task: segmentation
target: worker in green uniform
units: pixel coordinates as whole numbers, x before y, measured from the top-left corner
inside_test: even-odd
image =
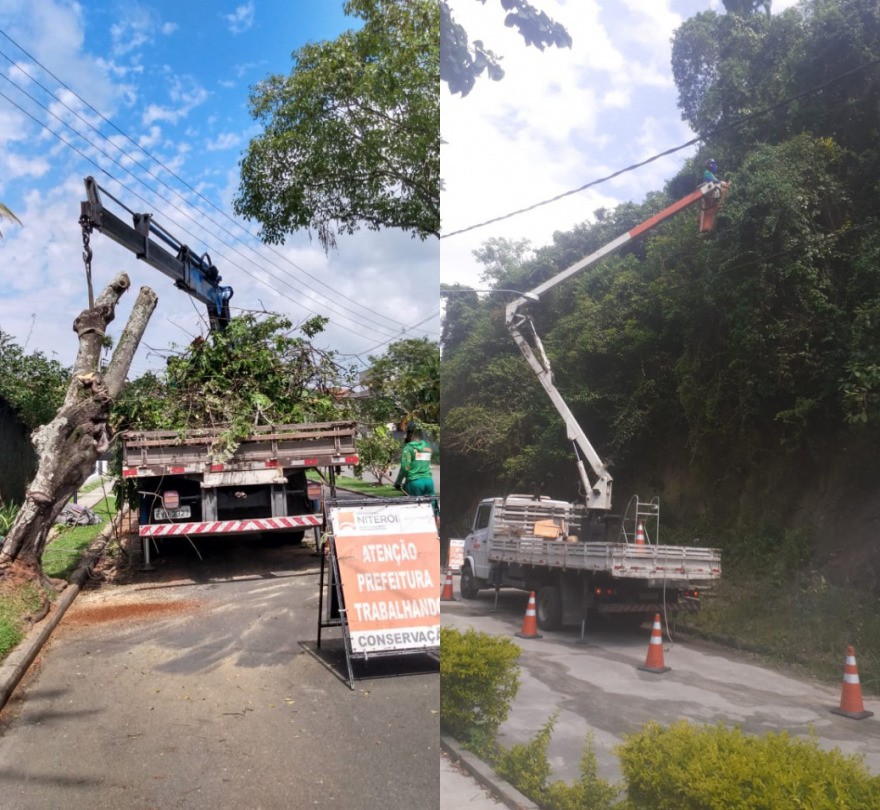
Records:
[[[411,423],[407,428],[405,436],[405,442],[401,456],[400,468],[395,483],[395,488],[402,490],[411,496],[420,497],[430,497],[435,518],[439,518],[439,512],[431,469],[431,457],[432,453],[430,445],[423,437],[419,426]]]

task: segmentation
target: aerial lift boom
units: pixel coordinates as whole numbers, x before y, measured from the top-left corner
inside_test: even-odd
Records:
[[[551,366],[532,320],[523,310],[527,302],[537,302],[543,294],[570,277],[616,251],[633,239],[650,230],[673,215],[697,202],[701,203],[700,230],[704,232],[712,229],[715,214],[726,196],[728,183],[704,183],[691,193],[524,294],[506,306],[506,322],[507,328],[564,422],[568,440],[573,443],[578,471],[588,510],[610,511],[612,494],[612,477],[560,394],[553,381]],[[586,470],[585,461],[589,464],[593,478],[592,482]]]
[[[92,229],[96,229],[131,251],[140,259],[171,278],[177,287],[207,306],[211,330],[224,329],[230,319],[229,302],[233,294],[232,287],[220,285],[221,278],[208,253],[198,256],[152,220],[152,215],[135,213],[125,207],[91,177],[86,177],[85,184],[87,199],[81,203],[80,223],[83,229],[84,241],[87,246],[87,235]],[[104,207],[100,192],[116,202],[132,215],[133,225],[127,223]]]

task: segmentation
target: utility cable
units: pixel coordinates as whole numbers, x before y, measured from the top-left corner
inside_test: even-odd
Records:
[[[775,103],[767,107],[744,116],[685,142],[656,154],[644,160],[621,169],[601,178],[591,181],[576,188],[528,206],[440,236],[441,239],[452,237],[502,221],[553,203],[608,181],[701,142],[707,141],[731,129],[736,128],[756,118],[767,114],[826,88],[832,84],[869,68],[880,64],[880,57],[839,74],[821,84]]]
[[[55,137],[117,183],[129,193],[136,197],[150,208],[150,203],[140,194],[115,177],[107,170],[56,131],[47,126],[31,113],[0,90],[0,96],[8,101],[37,124]],[[137,181],[143,183],[131,171],[97,145],[77,131],[69,124],[5,75],[0,74],[7,81],[73,132],[95,150],[124,171]],[[315,314],[322,313],[309,309],[304,304],[283,293],[239,264],[225,257],[229,264],[280,295],[293,304]],[[190,214],[154,190],[147,188],[153,193],[177,211],[198,226],[198,221]],[[382,326],[382,331],[365,323],[358,326],[379,335],[388,335],[389,326]],[[342,317],[355,319],[347,312],[341,311],[328,302],[324,302],[322,306]],[[288,281],[263,270],[267,275],[297,292],[305,293]],[[361,333],[336,322],[337,327],[356,335]],[[198,240],[198,236],[177,223],[174,223],[188,235]],[[241,256],[240,251],[222,239],[219,241]],[[315,297],[308,291],[309,298]],[[122,206],[131,213],[127,206]]]
[[[44,65],[0,28],[0,34],[16,47],[58,83],[121,135],[138,150],[147,156],[205,203],[218,212],[251,238],[259,241],[258,237],[250,232],[239,222],[193,187],[160,160],[139,144]],[[282,254],[272,246],[261,242],[268,250],[296,269],[305,276],[326,289],[333,295],[348,301],[361,310],[372,313],[385,320],[397,323],[392,319],[364,305],[362,301],[356,301],[335,289]],[[183,195],[130,155],[135,164],[187,203]],[[99,129],[81,116],[61,99],[56,100],[102,137],[109,140]],[[15,66],[54,98],[58,97],[20,66]],[[238,238],[214,220],[208,217],[209,220],[234,238]],[[16,64],[4,53],[0,52],[11,64]]]

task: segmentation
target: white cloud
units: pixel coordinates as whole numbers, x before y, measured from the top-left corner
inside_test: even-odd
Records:
[[[149,150],[159,144],[161,139],[161,128],[154,125],[149,128],[149,133],[144,135],[142,134],[137,140],[139,146],[144,149]]]
[[[241,135],[236,133],[222,133],[216,138],[207,142],[205,147],[209,151],[217,151],[230,149],[238,146],[242,141]]]
[[[177,23],[171,22],[166,22],[161,25],[160,31],[163,35],[167,36],[172,34],[176,32],[179,27]]]
[[[205,103],[210,96],[210,92],[190,77],[173,77],[168,91],[169,97],[175,106],[165,106],[153,103],[147,106],[142,115],[142,122],[144,126],[149,126],[158,121],[163,121],[174,124],[187,117],[191,111]]]
[[[112,44],[112,54],[116,57],[125,56],[153,42],[154,33],[161,26],[154,12],[141,5],[126,4],[120,7],[120,18],[110,29]]]
[[[224,15],[223,18],[226,22],[229,29],[233,34],[239,34],[244,32],[251,28],[254,22],[255,10],[255,4],[252,0],[247,3],[237,6],[233,13]]]

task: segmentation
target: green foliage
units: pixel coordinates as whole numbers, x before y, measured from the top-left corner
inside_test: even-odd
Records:
[[[365,470],[370,472],[380,484],[385,479],[391,480],[390,471],[400,458],[401,444],[390,433],[384,425],[378,425],[367,435],[359,438],[358,443],[359,462],[355,469],[355,474],[360,477]]]
[[[522,793],[539,803],[543,797],[552,771],[547,756],[547,750],[557,717],[555,713],[534,736],[526,744],[515,744],[508,749],[500,751],[495,762],[495,771]]]
[[[561,781],[555,781],[548,785],[544,795],[545,806],[550,810],[583,810],[587,808],[594,810],[605,810],[612,807],[623,807],[616,801],[620,791],[620,786],[610,783],[598,776],[598,766],[592,732],[589,732],[585,740],[578,779],[574,784],[568,785]]]
[[[604,810],[613,806],[620,789],[599,777],[592,733],[586,736],[578,780],[570,785],[560,780],[550,781],[552,771],[547,755],[548,748],[557,717],[555,713],[527,744],[515,744],[508,749],[500,751],[495,760],[495,770],[518,790],[546,810]]]
[[[472,89],[477,79],[485,70],[489,79],[497,81],[504,77],[504,72],[499,63],[501,57],[486,48],[481,40],[468,41],[468,35],[464,28],[453,19],[447,0],[440,0],[440,79],[446,83],[451,93],[466,96]],[[553,20],[526,0],[500,0],[503,8],[507,13],[503,23],[508,27],[516,27],[527,45],[533,45],[543,51],[546,46],[571,47],[573,41],[563,25]]]
[[[23,617],[33,613],[40,607],[41,601],[38,586],[32,583],[20,585],[13,585],[7,582],[0,582],[0,661],[24,638],[24,630]]]
[[[441,627],[441,654],[440,667],[441,689],[441,723],[449,733],[479,751],[489,751],[494,744],[497,729],[506,718],[519,687],[519,668],[517,662],[521,650],[508,639],[492,636],[470,628],[464,633],[448,627]]]
[[[235,203],[236,213],[261,223],[264,241],[282,243],[286,233],[303,229],[315,231],[323,248],[332,249],[338,234],[352,233],[364,225],[371,229],[397,228],[423,239],[439,235],[440,147],[439,96],[439,8],[435,0],[347,0],[344,11],[363,20],[362,28],[342,33],[337,39],[305,45],[294,53],[294,67],[289,76],[272,75],[253,90],[250,101],[252,115],[263,125],[263,132],[252,140],[241,163],[241,184]]]
[[[13,341],[12,337],[0,330],[0,399],[6,400],[15,410],[28,428],[33,429],[52,420],[63,400],[70,377],[70,370],[39,352],[28,353]]]
[[[362,382],[368,387],[370,395],[364,404],[369,416],[377,423],[398,423],[414,421],[427,428],[431,434],[436,436],[440,404],[440,354],[439,345],[425,338],[411,338],[391,343],[383,356],[370,357],[370,366],[362,376]]]
[[[656,810],[704,810],[708,808],[771,808],[778,810],[808,807],[817,810],[875,808],[880,801],[880,779],[869,775],[860,758],[845,756],[839,750],[821,751],[815,739],[805,741],[791,738],[785,733],[750,736],[737,729],[694,726],[684,720],[666,728],[652,721],[617,748],[626,781],[629,800],[639,807],[650,807]]]
[[[786,485],[746,494],[743,485],[797,457],[801,482],[819,482],[822,472],[819,448],[864,441],[880,420],[880,198],[876,177],[880,177],[880,87],[874,69],[860,70],[880,49],[877,4],[869,0],[809,0],[770,18],[753,2],[729,3],[729,14],[706,11],[686,21],[675,35],[673,66],[684,118],[707,138],[708,146],[669,181],[666,193],[652,192],[644,201],[596,211],[593,218],[530,254],[511,244],[489,241],[479,253],[487,282],[499,289],[529,290],[693,190],[706,157],[715,157],[732,189],[711,233],[698,233],[696,209],[687,209],[527,306],[549,357],[557,387],[603,460],[612,465],[619,498],[640,490],[648,475],[651,494],[679,493],[683,476],[705,481],[682,508],[682,517],[715,514],[706,534],[778,519],[807,491]],[[479,496],[515,491],[536,491],[578,499],[574,462],[562,424],[504,328],[504,296],[459,292],[446,296],[442,377],[446,463],[464,472],[444,486],[446,513],[470,512]],[[712,136],[713,130],[765,107],[774,109]],[[853,71],[845,80],[828,82],[846,70]],[[789,545],[777,531],[772,542]]]
[[[0,503],[0,537],[6,536],[18,513],[20,507],[18,504],[6,503]],[[1,546],[3,541],[0,541]]]
[[[844,654],[843,640],[852,643],[857,652],[862,690],[867,695],[880,694],[880,620],[876,594],[849,585],[837,585],[828,579],[828,566],[804,569],[796,574],[792,568],[782,577],[749,564],[740,565],[725,558],[724,577],[709,594],[704,593],[700,612],[686,620],[687,630],[716,639],[722,639],[731,646],[758,654],[773,665],[793,666],[831,685],[839,686]]]
[[[337,391],[350,382],[350,373],[336,365],[333,354],[319,351],[308,341],[324,326],[324,319],[314,318],[294,330],[290,321],[281,316],[245,314],[234,318],[223,332],[211,332],[206,339],[198,338],[184,351],[170,358],[165,373],[160,376],[149,374],[127,385],[115,405],[114,414],[117,428],[183,430],[199,427],[225,427],[224,431],[214,451],[218,458],[231,456],[241,439],[250,434],[256,425],[324,421],[341,418],[346,411],[336,397]]]

